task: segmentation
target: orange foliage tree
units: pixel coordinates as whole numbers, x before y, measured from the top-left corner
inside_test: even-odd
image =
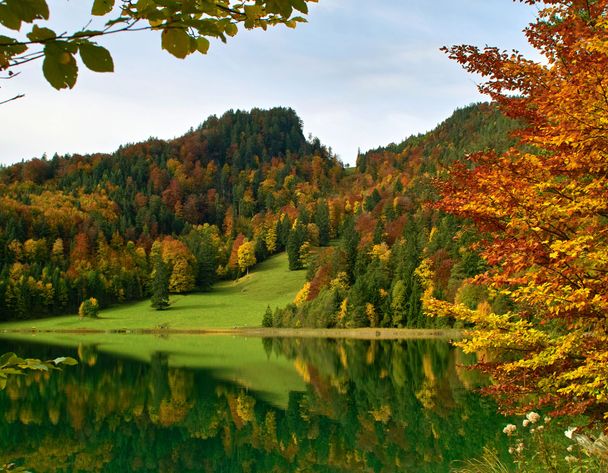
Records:
[[[493,314],[486,304],[476,310],[432,299],[430,286],[425,297],[426,311],[432,315],[446,315],[475,324],[462,345],[467,351],[510,354],[509,358],[493,356],[479,364],[494,376],[495,384],[489,388],[507,407],[550,406],[559,414],[585,413],[598,418],[608,418],[608,74],[608,0],[525,0],[539,7],[538,19],[525,30],[529,42],[545,57],[541,62],[532,61],[515,52],[510,53],[487,47],[455,46],[445,51],[469,71],[482,75],[486,81],[478,88],[498,103],[507,115],[522,121],[518,145],[501,155],[487,152],[470,156],[470,163],[454,166],[447,180],[438,184],[443,195],[439,208],[471,220],[482,235],[479,249],[491,268],[474,281],[487,286],[490,293],[511,300],[511,310]],[[430,282],[424,267],[419,268],[419,275]]]

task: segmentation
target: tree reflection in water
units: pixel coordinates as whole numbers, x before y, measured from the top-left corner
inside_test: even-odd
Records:
[[[487,444],[505,454],[501,427],[505,423],[492,402],[477,395],[472,389],[480,380],[462,366],[467,360],[444,341],[430,340],[400,341],[359,341],[316,339],[265,339],[259,344],[269,358],[287,358],[306,383],[306,391],[289,391],[287,407],[274,405],[258,392],[221,379],[210,369],[183,369],[170,366],[170,353],[156,353],[149,364],[111,357],[90,346],[79,347],[80,365],[51,375],[38,373],[10,379],[5,391],[0,394],[0,410],[3,416],[0,426],[0,464],[12,461],[36,471],[84,471],[333,472],[348,471],[393,472],[398,471],[435,472],[448,471],[455,461],[479,456]],[[35,345],[22,348],[37,356]]]

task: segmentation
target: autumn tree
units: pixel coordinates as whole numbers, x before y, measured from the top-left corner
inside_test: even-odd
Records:
[[[99,304],[96,298],[88,298],[82,302],[79,308],[78,314],[81,319],[86,317],[89,318],[97,318],[99,310]]]
[[[241,272],[248,272],[251,266],[255,265],[256,261],[255,250],[255,243],[251,241],[245,241],[238,249],[238,265]]]
[[[168,2],[160,0],[133,1],[92,0],[91,21],[80,30],[69,32],[56,32],[50,21],[51,13],[47,0],[29,0],[25,1],[1,0],[0,5],[0,24],[13,32],[10,36],[0,35],[0,72],[6,71],[9,78],[15,76],[15,71],[24,64],[39,59],[43,60],[42,69],[46,80],[56,89],[71,88],[75,86],[78,74],[77,54],[87,68],[95,72],[113,72],[114,65],[110,52],[97,42],[101,37],[119,33],[149,30],[161,32],[161,48],[182,59],[195,52],[206,54],[210,46],[210,39],[218,39],[226,43],[228,37],[236,36],[240,25],[246,29],[262,29],[281,24],[293,28],[305,19],[297,14],[308,14],[308,4],[317,0],[248,0],[241,2],[230,0],[205,0],[197,2]],[[96,16],[101,19],[101,24],[95,21]]]
[[[242,234],[238,234],[236,238],[234,239],[228,262],[228,267],[236,272],[239,266],[239,260],[238,256],[239,252],[239,248],[245,243],[246,237]]]
[[[169,290],[173,293],[183,293],[191,291],[195,288],[195,270],[194,266],[195,262],[194,257],[186,245],[182,242],[171,237],[166,237],[162,242],[162,255],[163,261],[170,267]]]
[[[272,222],[268,227],[264,238],[264,242],[266,246],[268,253],[272,255],[276,252],[277,248],[277,227],[275,222]]]
[[[519,144],[502,154],[487,152],[471,155],[470,163],[454,166],[447,181],[440,183],[443,198],[439,205],[444,210],[471,220],[483,237],[479,248],[490,268],[473,281],[486,285],[494,295],[509,298],[514,309],[503,313],[489,310],[487,305],[476,310],[457,304],[450,304],[431,298],[432,286],[427,277],[426,309],[429,314],[439,314],[474,323],[475,327],[461,345],[468,351],[483,350],[509,354],[508,361],[488,360],[480,366],[492,374],[495,384],[488,389],[509,407],[515,402],[553,406],[558,413],[586,413],[600,418],[608,414],[608,234],[608,149],[606,116],[608,108],[608,0],[582,1],[528,0],[540,8],[537,20],[525,30],[529,42],[544,56],[543,62],[535,62],[516,52],[511,53],[488,47],[458,46],[447,49],[448,54],[471,72],[480,74],[487,79],[479,88],[497,102],[506,114],[521,121],[524,127],[518,134]]]

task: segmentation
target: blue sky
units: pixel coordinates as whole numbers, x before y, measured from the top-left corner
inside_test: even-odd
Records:
[[[268,31],[242,31],[226,44],[213,42],[208,56],[195,55],[181,61],[160,50],[160,39],[157,33],[128,33],[99,41],[113,53],[117,72],[97,75],[83,69],[74,90],[57,92],[42,79],[41,63],[29,64],[18,78],[1,83],[0,99],[25,92],[26,98],[0,106],[0,163],[6,164],[47,154],[110,152],[122,144],[140,141],[150,137],[173,138],[200,124],[209,114],[221,115],[225,110],[288,106],[294,108],[304,121],[305,133],[317,136],[346,162],[353,164],[358,147],[364,150],[404,139],[408,135],[430,130],[458,108],[483,99],[476,91],[476,79],[438,50],[441,46],[461,43],[492,46],[530,52],[521,29],[534,19],[535,9],[510,0],[322,0],[310,9],[309,22],[291,30],[280,26]],[[92,0],[51,0],[52,21],[66,28],[85,25]]]

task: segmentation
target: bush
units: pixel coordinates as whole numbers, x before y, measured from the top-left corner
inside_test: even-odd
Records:
[[[82,318],[86,317],[91,318],[97,318],[99,311],[99,304],[96,298],[89,298],[82,302],[79,308],[79,317]]]

